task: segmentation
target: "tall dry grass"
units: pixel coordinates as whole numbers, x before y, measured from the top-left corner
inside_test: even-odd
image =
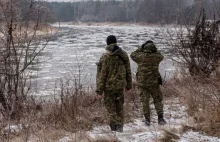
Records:
[[[0,133],[0,139],[3,141],[12,141],[19,136],[21,138],[18,140],[27,141],[30,139],[43,139],[48,141],[54,138],[46,137],[50,135],[54,137],[52,132],[60,130],[60,135],[65,136],[64,133],[77,133],[81,131],[85,131],[90,130],[95,126],[103,125],[108,125],[108,118],[106,110],[104,105],[104,101],[96,99],[96,95],[92,89],[87,89],[88,91],[82,89],[77,92],[74,86],[63,87],[66,85],[60,85],[59,91],[55,92],[51,97],[49,101],[32,98],[27,100],[21,114],[20,119],[14,120],[9,121],[7,118],[3,120],[5,122],[0,123],[1,130]],[[140,117],[140,101],[138,91],[134,89],[132,91],[125,93],[124,113],[125,117],[125,123],[130,122],[135,118]],[[20,125],[21,129],[14,133],[13,130],[7,128],[15,125]]]
[[[197,125],[197,130],[200,130],[209,135],[216,136],[220,137],[220,78],[215,75],[212,75],[212,76],[208,78],[200,76],[196,76],[192,77],[185,73],[181,72],[181,77],[176,78],[172,80],[171,80],[169,84],[173,85],[173,90],[170,92],[175,92],[173,93],[178,95],[177,96],[181,98],[182,102],[187,105],[187,110],[188,114],[194,118],[195,122]]]

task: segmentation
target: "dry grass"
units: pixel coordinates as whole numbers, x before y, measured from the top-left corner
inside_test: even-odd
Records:
[[[181,132],[178,133],[185,133],[185,132],[190,130],[195,131],[201,131],[208,135],[220,137],[220,82],[220,78],[216,75],[218,75],[218,73],[214,74],[210,77],[209,78],[205,77],[192,77],[187,74],[188,73],[182,72],[180,73],[175,75],[175,77],[168,81],[162,86],[162,90],[163,94],[167,97],[178,97],[183,104],[187,106],[187,112],[193,119],[195,123],[195,126],[182,125]],[[166,142],[171,141],[175,141],[175,139],[171,136],[165,132],[163,138],[159,141]]]
[[[94,97],[96,96],[88,95],[82,95],[84,96],[79,96],[63,97],[61,102],[59,101],[52,102],[44,105],[44,114],[42,118],[41,122],[45,123],[57,128],[62,128],[66,130],[71,132],[75,132],[81,130],[88,130],[92,128],[92,125],[97,124],[103,124],[107,123],[106,112],[104,107],[103,106],[102,102],[101,102]]]
[[[220,85],[220,79],[215,77],[206,78],[202,77],[192,77],[185,75],[181,77],[181,78],[173,80],[173,82],[171,86],[173,86],[173,90],[169,92],[174,92],[174,94],[178,94],[182,101],[184,103],[187,105],[187,111],[190,116],[194,117],[194,119],[197,125],[197,130],[200,130],[204,132],[209,135],[216,136],[220,137],[220,89],[219,91]],[[166,91],[164,92],[168,92],[170,91]]]
[[[180,96],[178,91],[177,88],[179,86],[176,86],[177,80],[174,78],[170,79],[169,81],[163,82],[165,83],[161,86],[161,90],[164,97],[168,98],[179,97]]]
[[[190,126],[185,124],[183,124],[180,131],[182,133],[184,133],[188,131],[198,131],[194,126]]]
[[[93,126],[99,125],[108,124],[108,119],[106,109],[105,109],[103,100],[101,101],[96,98],[96,94],[90,92],[86,92],[76,93],[74,90],[73,92],[61,89],[60,93],[55,95],[55,97],[49,101],[43,101],[31,99],[32,100],[27,100],[26,104],[22,111],[23,112],[20,119],[11,121],[7,118],[0,121],[0,127],[4,129],[8,124],[15,125],[22,124],[22,130],[18,132],[14,133],[7,131],[0,131],[0,138],[4,141],[14,141],[18,140],[25,141],[25,139],[30,139],[38,141],[54,141],[58,140],[63,137],[65,137],[65,133],[77,133],[83,131],[91,130]],[[139,117],[140,113],[140,105],[139,96],[135,90],[125,94],[124,113],[125,111],[125,122],[132,122],[133,119]],[[104,141],[119,141],[116,139],[107,139]],[[100,141],[104,140],[102,137]]]
[[[106,110],[104,104],[103,100],[101,101],[96,98],[96,94],[82,94],[84,95],[77,96],[73,95],[69,96],[62,96],[60,100],[57,100],[48,104],[44,104],[43,108],[42,117],[40,118],[42,123],[58,128],[61,128],[66,130],[70,132],[75,132],[81,130],[90,130],[94,125],[107,124],[108,124],[108,119]],[[139,113],[138,110],[138,105],[140,105],[140,103],[137,96],[131,93],[125,95],[125,102],[124,106],[125,116],[125,122],[130,122],[132,121],[134,117],[138,117]]]
[[[0,134],[0,138],[2,141],[18,139],[33,139],[47,141],[56,141],[63,137],[68,133],[74,134],[88,130],[97,125],[108,124],[107,112],[102,101],[96,99],[96,94],[89,92],[78,92],[63,89],[50,101],[37,101],[33,99],[27,101],[25,105],[21,119],[11,121],[7,118],[0,120],[0,125],[1,129]],[[220,98],[219,93],[220,83],[220,79],[209,79],[193,78],[185,76],[180,79],[173,79],[165,83],[161,90],[166,97],[180,97],[183,103],[185,103],[188,107],[188,113],[195,118],[194,119],[197,124],[196,128],[183,127],[183,133],[189,129],[200,130],[210,135],[216,136],[220,136]],[[130,93],[125,93],[125,102],[124,106],[125,116],[125,122],[131,122],[135,118],[139,118],[141,113],[141,105],[138,91],[135,86],[134,88]],[[22,130],[16,133],[8,132],[10,131],[2,131],[8,124],[22,124]],[[174,140],[176,138],[165,132],[165,136],[160,140],[165,142]],[[105,138],[101,137],[101,138],[89,141],[114,141],[118,141],[117,139],[110,137]],[[85,138],[88,140],[91,138]]]
[[[172,131],[173,130],[169,130],[163,129],[164,133],[163,137],[158,141],[163,142],[174,142],[180,139],[180,136],[177,134],[176,134],[174,130]]]

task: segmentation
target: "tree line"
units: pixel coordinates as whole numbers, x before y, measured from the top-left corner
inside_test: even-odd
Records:
[[[206,9],[207,18],[213,18],[213,13],[217,14],[220,7],[220,0],[125,0],[121,1],[115,0],[89,0],[91,1],[69,2],[46,2],[46,4],[50,10],[54,13],[55,21],[61,21],[65,22],[67,21],[98,22],[136,22],[159,23],[163,23],[167,24],[174,23],[188,22],[191,21],[197,17],[200,9],[203,7]]]

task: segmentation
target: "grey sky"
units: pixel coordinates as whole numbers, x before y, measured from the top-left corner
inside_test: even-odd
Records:
[[[42,1],[55,2],[53,1],[62,2],[70,2],[83,1],[90,1],[88,0],[40,0]],[[192,4],[194,0],[187,0],[189,6],[190,5]]]
[[[50,2],[54,1],[61,2],[70,2],[79,1],[83,1],[81,0],[43,0],[41,1],[46,1]]]

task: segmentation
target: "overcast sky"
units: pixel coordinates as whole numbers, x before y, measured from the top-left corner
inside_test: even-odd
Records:
[[[83,1],[83,0],[42,0],[42,1],[48,1],[48,2],[57,1],[57,2],[74,2],[74,1]],[[85,0],[84,1],[85,1]]]

